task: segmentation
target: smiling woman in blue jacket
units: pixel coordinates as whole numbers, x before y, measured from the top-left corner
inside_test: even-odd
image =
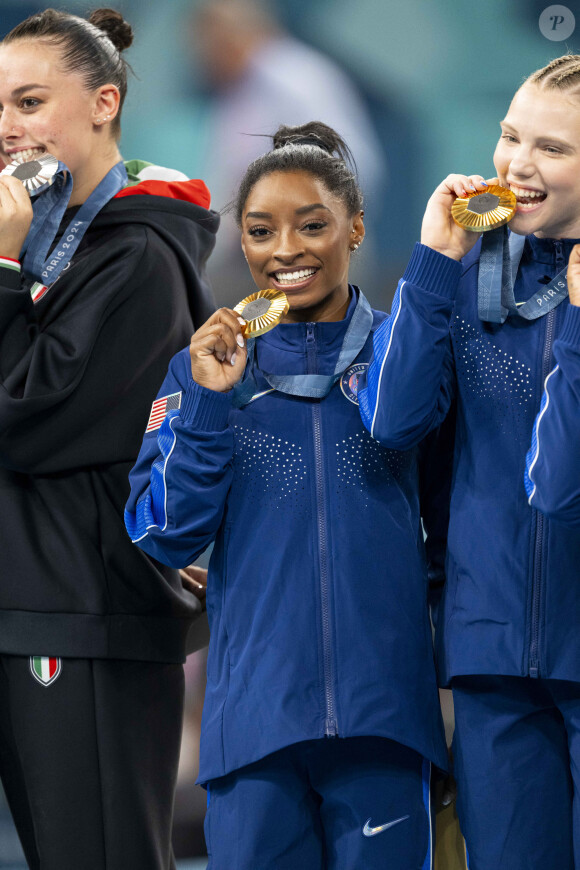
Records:
[[[568,303],[565,277],[568,258],[580,235],[580,56],[565,56],[533,74],[518,90],[503,121],[493,161],[501,184],[515,192],[517,208],[504,239],[504,228],[482,234],[466,231],[452,220],[451,209],[456,197],[487,190],[482,176],[451,175],[433,192],[423,220],[422,245],[417,245],[396,294],[391,315],[374,334],[374,360],[359,391],[360,408],[367,427],[385,446],[408,450],[443,420],[453,403],[456,409],[455,450],[444,596],[437,612],[436,642],[441,679],[453,687],[456,725],[454,741],[460,822],[469,852],[470,870],[578,870],[580,862],[580,542],[578,531],[550,519],[528,502],[523,484],[526,454],[546,379],[558,354],[573,387],[575,382],[568,348],[578,337],[578,309]],[[548,446],[553,464],[562,458],[561,434]],[[578,465],[570,470],[578,479]]]
[[[546,380],[542,402],[534,427],[531,447],[527,454],[525,482],[529,504],[554,520],[570,525],[580,526],[580,265],[580,246],[575,246],[570,256],[567,275],[570,300],[570,309],[565,326],[554,344],[554,356],[556,365]]]
[[[402,452],[383,448],[366,433],[357,408],[357,379],[370,360],[373,333],[386,315],[372,311],[361,292],[347,281],[350,258],[363,239],[362,200],[341,139],[325,125],[313,123],[300,128],[281,128],[274,138],[274,149],[250,165],[236,203],[244,253],[258,289],[284,290],[291,306],[281,325],[252,342],[243,339],[244,324],[232,310],[220,309],[192,336],[191,345],[173,359],[132,476],[125,522],[135,543],[164,564],[186,566],[215,541],[209,570],[207,605],[211,634],[201,748],[200,781],[209,788],[206,833],[211,868],[385,868],[404,870],[432,867],[429,785],[431,763],[444,768],[446,759],[436,686],[427,602],[427,577],[419,501],[425,445]]]

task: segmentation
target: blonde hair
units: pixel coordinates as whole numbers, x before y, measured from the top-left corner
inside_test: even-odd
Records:
[[[549,90],[570,91],[580,90],[580,55],[568,54],[555,59],[547,65],[533,73],[525,80],[524,84],[534,84],[543,89]]]

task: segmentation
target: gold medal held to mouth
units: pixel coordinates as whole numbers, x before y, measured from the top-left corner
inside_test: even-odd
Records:
[[[457,197],[451,208],[452,218],[458,225],[469,231],[484,232],[500,227],[508,223],[515,214],[517,202],[515,194],[507,188],[497,185],[489,185],[485,191],[470,193],[463,197]]]
[[[20,180],[24,185],[30,196],[32,196],[43,188],[50,186],[58,169],[58,161],[52,154],[44,153],[38,159],[22,162],[16,160],[7,165],[0,174],[3,175],[11,175]]]
[[[248,296],[235,306],[233,310],[241,316],[246,322],[244,334],[247,339],[264,334],[275,327],[289,310],[289,303],[285,293],[281,290],[267,289],[252,294]]]

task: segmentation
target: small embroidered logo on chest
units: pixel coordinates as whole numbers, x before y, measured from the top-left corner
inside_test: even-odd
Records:
[[[349,367],[343,374],[340,381],[341,390],[347,399],[353,403],[358,405],[358,383],[360,376],[368,367],[369,363],[360,363]]]

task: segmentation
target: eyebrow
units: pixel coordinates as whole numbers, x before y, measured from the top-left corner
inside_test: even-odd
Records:
[[[295,215],[303,215],[317,209],[324,209],[326,212],[331,210],[321,203],[315,203],[313,204],[304,206],[295,210]],[[268,212],[259,212],[249,212],[246,214],[246,218],[268,219],[272,218],[272,214]]]
[[[319,209],[323,209],[327,211],[331,211],[326,206],[321,203],[316,203],[296,209],[295,213],[298,215],[302,215],[314,210]]]
[[[21,95],[27,91],[35,89],[43,89],[45,90],[50,89],[48,86],[36,83],[31,83],[17,88],[12,91],[12,97],[16,98]]]
[[[563,140],[557,136],[548,134],[536,137],[536,141],[553,143],[567,150],[575,150],[569,141]],[[512,125],[502,120],[500,123],[501,128],[517,134],[517,129]]]

